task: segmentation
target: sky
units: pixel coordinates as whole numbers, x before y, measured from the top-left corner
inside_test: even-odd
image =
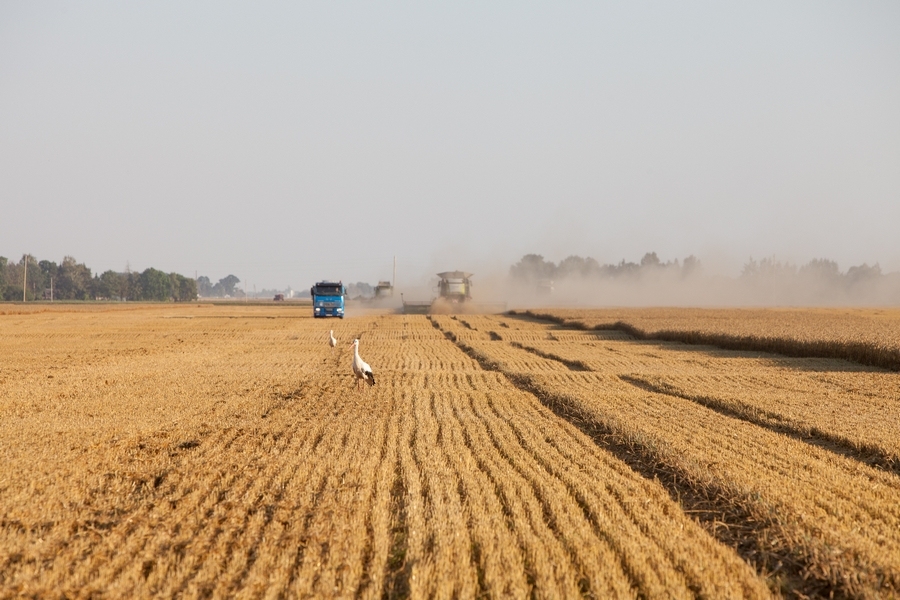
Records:
[[[320,279],[371,282],[390,278],[396,256],[398,286],[415,285],[442,269],[501,274],[528,252],[556,262],[572,254],[607,262],[636,261],[653,250],[663,261],[697,255],[707,269],[735,276],[750,257],[805,263],[814,258],[835,259],[841,268],[878,262],[886,272],[900,267],[900,2],[762,0],[755,2],[210,2],[1,2],[0,7],[0,255],[19,260],[24,253],[59,262],[69,254],[95,271],[153,268],[216,280],[233,273],[250,289],[303,289]]]

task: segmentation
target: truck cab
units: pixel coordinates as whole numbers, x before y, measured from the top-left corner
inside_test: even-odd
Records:
[[[345,313],[345,303],[346,289],[341,282],[322,281],[315,284],[310,290],[313,306],[313,315],[315,318],[326,317],[336,317],[343,318]]]

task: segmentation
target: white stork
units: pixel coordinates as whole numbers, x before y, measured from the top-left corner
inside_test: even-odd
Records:
[[[332,349],[332,353],[333,353],[335,346],[336,348],[337,341],[333,334],[333,330],[330,330],[329,335],[329,344]]]
[[[354,374],[357,379],[357,383],[358,391],[360,388],[360,381],[363,380],[370,385],[375,386],[375,380],[371,367],[366,362],[362,360],[358,352],[359,340],[355,339],[350,345],[354,347],[354,353],[352,363],[352,369]]]

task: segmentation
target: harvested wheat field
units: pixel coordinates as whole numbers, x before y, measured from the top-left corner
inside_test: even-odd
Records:
[[[321,322],[298,307],[218,305],[49,306],[0,309],[0,596],[5,597],[593,597],[598,598],[897,597],[900,593],[900,374],[834,358],[798,357],[637,338],[620,329],[594,330],[556,315],[365,315]],[[353,338],[375,373],[376,385],[358,391],[350,366]],[[338,348],[328,346],[328,329],[334,329]]]
[[[715,345],[723,348],[777,352],[788,356],[838,358],[900,372],[900,308],[768,308],[764,309],[644,308],[619,308],[615,309],[544,309],[536,311],[523,311],[523,314],[587,329],[620,330],[638,338]]]

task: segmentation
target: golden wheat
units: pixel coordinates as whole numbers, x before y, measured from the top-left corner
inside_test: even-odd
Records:
[[[870,468],[861,462],[798,440],[734,415],[688,396],[646,388],[646,380],[683,376],[684,385],[695,384],[694,374],[714,373],[729,361],[736,361],[757,380],[756,392],[765,389],[761,382],[789,390],[796,386],[793,381],[809,382],[800,362],[792,369],[747,357],[726,357],[700,349],[691,350],[669,344],[624,342],[617,335],[605,340],[605,332],[579,332],[567,341],[550,341],[535,335],[532,323],[520,330],[507,328],[505,342],[477,339],[481,327],[494,332],[500,320],[488,317],[474,329],[442,317],[441,324],[473,351],[513,378],[524,378],[551,402],[562,403],[577,418],[593,421],[626,442],[644,448],[646,452],[700,486],[715,488],[753,515],[765,529],[757,534],[804,564],[805,573],[854,595],[871,596],[900,587],[900,477]],[[898,410],[896,399],[882,398],[882,406],[894,416]],[[874,412],[861,419],[875,426],[883,413]],[[848,408],[866,413],[866,403]],[[568,367],[545,369],[548,361]],[[857,384],[865,387],[867,373],[859,369],[863,377]],[[879,439],[885,445],[895,443],[883,434]],[[714,385],[697,393],[716,393]],[[799,410],[800,418],[816,421]]]
[[[322,324],[294,308],[223,306],[153,307],[110,310],[72,308],[3,314],[0,332],[0,448],[4,466],[0,478],[0,596],[426,597],[437,596],[557,597],[586,594],[605,597],[768,597],[765,581],[730,547],[717,541],[685,513],[660,484],[643,477],[499,373],[487,371],[423,317],[375,315]],[[359,336],[363,356],[376,370],[377,386],[357,393],[349,369],[348,341]],[[561,363],[512,348],[547,367],[543,372],[567,375]],[[342,343],[334,353],[327,347],[327,324]],[[491,338],[457,323],[460,329]]]
[[[712,309],[656,308],[652,309],[550,309],[523,313],[585,329],[619,329],[639,338],[648,338],[697,344],[710,344],[729,349],[774,352],[792,356],[837,358],[900,372],[900,310],[893,308],[871,309],[855,308],[785,309]]]

